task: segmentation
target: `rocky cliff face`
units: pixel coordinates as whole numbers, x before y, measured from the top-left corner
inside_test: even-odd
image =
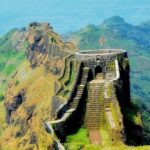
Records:
[[[75,48],[73,44],[69,42],[65,43],[61,40],[60,35],[59,35],[53,31],[53,28],[47,23],[42,24],[36,23],[31,23],[29,26],[28,30],[27,39],[29,45],[27,50],[26,53],[32,67],[33,68],[41,64],[43,64],[46,68],[46,70],[55,73],[53,74],[58,74],[62,71],[61,70],[63,63],[62,61],[64,57],[68,55],[69,53],[73,53],[73,50],[75,50]]]
[[[28,28],[26,36],[26,40],[28,47],[26,51],[26,55],[28,59],[21,65],[9,83],[5,96],[6,122],[5,130],[1,138],[0,143],[0,149],[11,149],[13,146],[13,149],[17,150],[23,149],[27,150],[40,149],[51,149],[52,144],[53,145],[51,137],[46,133],[44,126],[44,122],[50,118],[50,114],[51,108],[50,109],[51,102],[51,98],[53,94],[54,87],[54,83],[57,79],[63,69],[64,63],[64,58],[69,55],[72,54],[75,49],[74,45],[71,43],[64,43],[61,39],[59,35],[55,33],[50,25],[46,23],[42,24],[38,23],[31,23]]]

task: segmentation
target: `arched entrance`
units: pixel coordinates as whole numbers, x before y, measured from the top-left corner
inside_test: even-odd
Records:
[[[95,69],[95,75],[98,73],[102,73],[103,71],[101,66],[97,66]]]
[[[95,76],[97,79],[100,75],[101,78],[103,71],[103,70],[101,66],[97,66],[95,69]]]

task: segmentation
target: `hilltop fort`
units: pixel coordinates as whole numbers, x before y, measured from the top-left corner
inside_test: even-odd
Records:
[[[106,129],[113,144],[114,143],[121,142],[128,143],[129,129],[126,121],[124,117],[124,109],[129,107],[131,105],[130,96],[130,68],[127,53],[125,50],[117,49],[101,49],[97,50],[88,50],[85,52],[77,52],[72,54],[65,58],[66,64],[65,68],[63,73],[55,85],[55,89],[54,94],[52,101],[52,111],[51,116],[54,121],[46,122],[46,127],[49,133],[52,135],[56,134],[62,143],[64,142],[66,137],[70,134],[77,130],[81,127],[86,128],[88,132],[88,137],[91,144],[101,144],[103,138],[101,135],[101,129],[104,128]],[[71,84],[72,76],[74,77],[73,84],[71,88],[67,89]],[[142,128],[138,127],[138,132],[142,133]],[[62,150],[61,144],[57,140],[59,146]],[[140,140],[139,135],[136,139]],[[76,72],[74,72],[74,68],[76,68]],[[71,74],[77,74],[74,76]],[[66,96],[68,92],[68,98]]]

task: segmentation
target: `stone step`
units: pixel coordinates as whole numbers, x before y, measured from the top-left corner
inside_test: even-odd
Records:
[[[99,127],[100,126],[100,122],[101,121],[97,122],[97,124],[86,123],[85,126],[88,127]],[[90,122],[94,122],[96,121],[92,121]]]
[[[94,87],[94,86],[90,89],[91,91],[95,90],[99,90],[103,88],[104,87]]]
[[[103,85],[104,84],[96,83],[90,83],[90,86],[93,87],[102,87]]]
[[[100,127],[100,123],[96,124],[86,124],[84,125],[88,128],[99,128]]]
[[[90,118],[87,117],[87,119],[85,119],[86,123],[92,124],[91,122],[93,122],[93,124],[98,124],[100,124],[98,123],[102,121],[102,119]]]
[[[77,94],[82,94],[84,92],[82,91],[83,92],[78,91]]]
[[[96,93],[96,95],[100,95],[100,89],[99,91],[95,91],[94,93],[94,91],[90,91],[89,97],[90,96],[94,96]]]
[[[87,119],[89,120],[85,120],[86,124],[86,125],[91,126],[99,126],[100,124],[101,121],[102,123],[102,118],[101,120],[97,120],[89,118]],[[93,122],[95,123],[90,123]],[[89,121],[91,122],[88,122]]]
[[[97,93],[100,93],[101,89],[93,89],[91,90],[90,91],[91,94]]]
[[[87,112],[86,116],[89,117],[87,116],[92,117],[96,117],[100,118],[101,116],[101,112],[95,112],[97,113],[91,112]]]
[[[101,127],[99,125],[95,126],[87,125],[86,126],[87,129],[92,129],[90,130],[94,129],[92,130],[96,129],[99,129]]]
[[[75,95],[77,96],[75,97],[81,97],[82,96],[82,92],[80,95],[79,93]]]
[[[88,127],[87,125],[87,129],[90,130],[99,130],[101,128],[99,126],[95,127]]]
[[[102,88],[93,88],[89,90],[91,91],[89,92],[94,92],[95,91],[100,92],[101,89],[102,91]]]
[[[93,108],[89,108],[88,111],[89,112],[93,111],[93,113],[97,112],[101,112],[102,109],[98,108],[94,109],[94,106]]]
[[[92,117],[91,119],[88,119],[85,124],[89,126],[99,126],[99,125],[101,121],[92,121]]]
[[[94,109],[102,108],[102,106],[98,105],[90,105],[89,104],[90,108],[96,108]]]
[[[103,106],[104,105],[99,105],[99,103],[95,103],[94,101],[91,103],[87,105],[91,108],[102,108]]]
[[[86,114],[87,118],[89,116],[94,117],[100,117],[101,113],[100,112],[94,113],[90,112]],[[93,116],[91,116],[91,115],[92,115]]]
[[[85,125],[87,129],[92,129],[90,130],[95,129],[99,129],[101,127],[98,125],[95,126],[91,125]]]
[[[101,89],[93,89],[91,90],[90,91],[91,94],[97,93],[100,93]]]
[[[100,108],[94,108],[96,109],[92,108],[89,108],[88,112],[95,111],[92,113],[97,112],[101,113],[102,109]]]
[[[89,99],[92,99],[96,98],[100,96],[100,94],[96,94],[94,95],[89,95]],[[95,99],[95,101],[97,101],[99,100]]]
[[[90,93],[89,97],[92,98],[92,97],[95,98],[96,97],[97,99],[100,95],[100,93],[96,93],[91,95]],[[97,98],[97,96],[98,96],[98,97]]]
[[[99,101],[98,103],[95,99],[90,99],[89,104],[90,102],[93,106],[93,104],[99,105]]]
[[[94,110],[92,109],[99,110],[100,111],[102,107],[100,106],[98,106],[94,105],[96,106],[91,105],[90,104],[88,109],[90,110],[90,109]]]
[[[105,102],[104,105],[111,105],[113,103],[109,102]]]
[[[86,118],[88,118],[86,120],[90,118],[90,119],[97,120],[102,120],[100,119],[99,118],[101,114],[99,113],[100,114],[96,113],[98,114],[87,113],[89,114],[86,114]],[[91,115],[92,115],[92,116],[91,117]]]
[[[97,108],[92,107],[91,109],[91,107],[87,110],[91,111],[90,110],[96,111],[94,112],[99,111],[100,112],[102,110],[101,107],[95,107]]]
[[[92,127],[96,126],[99,126],[99,122],[87,121],[85,124],[89,126],[94,126]]]
[[[87,120],[88,123],[88,120],[94,120],[101,121],[102,119],[103,118],[92,117],[94,118],[90,117],[86,117],[88,118],[84,120]]]
[[[75,104],[79,103],[79,99],[78,101],[75,101],[71,104]]]
[[[95,101],[96,100],[92,100],[88,103],[91,103],[89,104],[90,106],[93,105],[94,106],[99,105],[99,102]]]
[[[96,107],[94,106],[102,107],[104,105],[100,105],[100,103],[96,101],[94,99],[90,101],[89,100],[88,104],[90,107],[92,106]]]
[[[89,97],[88,102],[91,103],[89,102],[94,102],[98,104],[99,105],[100,105],[99,101],[100,102],[97,98],[97,97],[92,96],[94,97]],[[99,96],[100,96],[100,95],[99,94]]]
[[[100,111],[102,107],[100,106],[97,107],[95,104],[91,105],[93,104],[89,105],[88,110],[94,110],[95,108],[95,111],[98,110]]]
[[[93,104],[98,105],[99,105],[99,102],[95,101],[95,99],[91,100],[93,99],[90,99],[89,103],[93,105]]]
[[[81,83],[86,83],[87,81],[87,79],[83,80],[81,80]]]
[[[92,99],[95,99],[95,101],[97,101],[97,99],[94,98],[96,98],[100,96],[100,94],[97,94],[93,95],[89,95],[89,100]]]
[[[94,111],[94,109],[90,109],[90,110],[88,110],[87,114],[98,114],[98,115],[102,113],[99,110],[96,111],[96,110]],[[94,112],[93,111],[94,111]]]
[[[90,107],[88,111],[96,111],[94,112],[98,111],[101,112],[102,108],[100,107],[96,107],[94,108],[93,106],[91,109]]]
[[[90,95],[88,99],[90,101],[94,100],[94,101],[99,103],[99,99],[98,101],[97,97],[101,96],[97,94],[97,95],[94,96],[93,94],[92,96]]]
[[[89,96],[94,96],[96,93],[96,95],[100,95],[100,91],[94,91],[96,92],[92,91],[91,93],[91,90]]]
[[[79,85],[77,89],[77,90],[82,91],[83,91],[85,86],[81,85]]]
[[[78,96],[76,95],[75,99],[80,99],[81,97],[82,96]]]
[[[86,116],[86,120],[85,118],[86,122],[87,122],[96,124],[97,122],[97,121],[101,121],[102,119],[98,117],[100,116],[96,116],[90,117],[92,116]],[[91,120],[97,120],[96,122],[92,122]]]
[[[90,123],[86,123],[85,125],[89,127],[99,127],[99,126],[98,122],[97,124],[92,123],[94,124]]]
[[[99,103],[99,97],[102,95],[98,94],[94,94],[96,95],[89,95],[89,99],[88,97],[89,100],[93,100]]]
[[[94,87],[90,89],[90,92],[97,91],[101,92],[99,91],[103,89],[102,87],[100,88],[94,88]]]
[[[98,124],[100,124],[98,123],[102,121],[102,119],[89,118],[87,116],[87,119],[85,119],[86,123],[90,124],[95,124],[93,125]],[[92,123],[92,122],[93,122],[94,123]]]
[[[79,100],[75,101],[74,100],[72,104],[76,104],[79,103]]]
[[[93,107],[93,105],[89,105],[92,106],[88,109],[91,110],[96,110],[94,111],[99,110],[97,111],[103,110],[101,108],[103,107],[95,107],[97,106]]]

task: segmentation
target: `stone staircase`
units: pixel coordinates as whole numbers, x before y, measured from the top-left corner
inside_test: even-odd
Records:
[[[83,94],[84,89],[85,85],[78,85],[78,88],[77,93],[75,97],[74,99],[73,97],[73,101],[71,105],[71,108],[75,108],[76,109],[79,103],[79,101],[81,98],[81,97]]]
[[[82,77],[80,83],[77,87],[77,91],[76,95],[73,99],[73,101],[71,105],[71,108],[76,109],[79,103],[79,101],[80,101],[84,91],[84,89],[86,85],[89,71],[89,68],[88,67],[84,67],[83,70]]]
[[[46,130],[54,137],[54,132],[57,133],[57,137],[58,135],[60,136],[59,138],[65,137],[64,136],[67,132],[67,128],[70,128],[70,124],[67,126],[66,122],[70,121],[71,123],[74,120],[73,115],[74,117],[76,113],[79,108],[80,107],[78,107],[82,99],[86,84],[87,84],[88,75],[89,73],[89,69],[88,67],[84,67],[83,69],[82,67],[82,75],[78,77],[81,78],[81,79],[77,85],[76,83],[77,89],[75,87],[74,90],[71,92],[73,93],[73,97],[71,103],[68,104],[68,107],[66,107],[67,103],[61,107],[63,107],[67,110],[65,110],[60,118],[56,120],[48,122],[45,123]],[[78,116],[79,118],[80,121],[80,116]]]
[[[103,90],[104,80],[103,80],[95,79],[97,80],[92,80],[89,84],[89,93],[88,97],[87,110],[85,120],[85,125],[87,129],[92,130],[98,130],[100,129],[100,125],[102,121],[103,107],[103,102],[99,102],[101,101],[100,99],[101,95],[103,92]]]
[[[86,85],[89,72],[89,68],[88,67],[84,67],[83,69],[82,78],[80,82],[81,85]]]

